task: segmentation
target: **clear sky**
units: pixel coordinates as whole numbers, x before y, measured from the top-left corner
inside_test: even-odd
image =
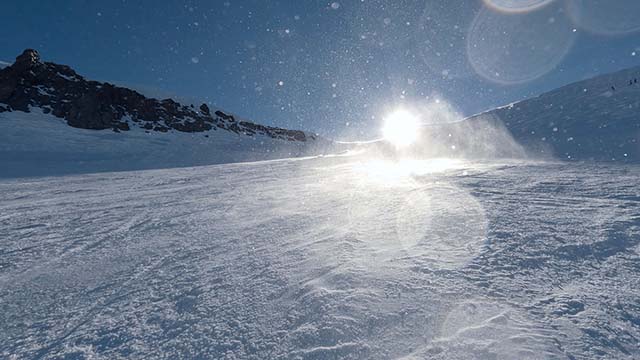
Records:
[[[180,1],[58,1],[6,0],[0,13],[0,60],[11,61],[26,47],[38,49],[45,60],[70,65],[85,77],[128,85],[157,95],[176,96],[194,101],[207,102],[259,123],[316,131],[335,138],[360,139],[375,136],[385,113],[396,107],[427,108],[435,103],[447,103],[462,114],[468,115],[537,94],[586,77],[638,65],[640,58],[640,0],[349,0],[327,1],[303,0],[275,1],[264,0]]]

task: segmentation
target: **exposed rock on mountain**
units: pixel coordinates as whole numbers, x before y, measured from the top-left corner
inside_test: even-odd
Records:
[[[49,62],[42,62],[37,51],[32,49],[26,49],[16,60],[14,64],[0,70],[0,112],[11,111],[29,112],[31,107],[37,107],[60,118],[65,119],[70,126],[85,129],[112,129],[116,131],[126,131],[135,126],[151,131],[167,132],[173,129],[182,132],[200,132],[221,129],[251,136],[261,134],[277,139],[302,142],[316,139],[316,135],[299,131],[265,126],[240,120],[217,109],[213,116],[208,106],[202,103],[197,110],[193,105],[187,106],[170,99],[159,100],[147,97],[133,90],[106,83],[88,80],[78,74],[70,67]]]

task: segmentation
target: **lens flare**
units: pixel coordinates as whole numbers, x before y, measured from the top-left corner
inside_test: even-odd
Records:
[[[600,1],[592,0],[568,0],[568,11],[569,15],[576,25],[587,31],[597,34],[606,35],[620,35],[632,33],[640,31],[640,1],[633,0]]]
[[[546,6],[535,12],[519,13],[514,13],[509,16],[484,8],[478,13],[469,30],[467,40],[467,54],[469,62],[477,74],[490,81],[501,84],[518,84],[531,81],[549,73],[566,57],[576,38],[571,21],[566,17],[564,7],[559,4]]]
[[[386,117],[382,132],[384,139],[388,141],[397,147],[405,147],[415,142],[418,138],[421,125],[417,117],[409,112],[404,110],[397,110]]]
[[[506,13],[519,13],[533,11],[545,6],[554,0],[484,0],[485,4],[495,10]]]

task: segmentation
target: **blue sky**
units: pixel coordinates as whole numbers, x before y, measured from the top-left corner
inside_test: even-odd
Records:
[[[207,102],[254,121],[272,125],[316,131],[332,137],[355,139],[375,136],[385,113],[398,106],[418,107],[438,101],[447,102],[462,114],[467,115],[537,94],[586,77],[638,65],[640,57],[640,2],[629,0],[460,0],[242,1],[21,1],[5,1],[0,17],[0,60],[10,61],[26,47],[38,49],[45,60],[70,65],[85,77],[129,85],[159,96],[176,96],[194,102]]]

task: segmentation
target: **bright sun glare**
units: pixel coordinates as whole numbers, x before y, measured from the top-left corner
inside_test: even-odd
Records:
[[[410,145],[417,140],[420,127],[420,123],[417,117],[405,110],[397,110],[386,117],[382,132],[384,139],[390,142],[397,147],[402,147]]]

